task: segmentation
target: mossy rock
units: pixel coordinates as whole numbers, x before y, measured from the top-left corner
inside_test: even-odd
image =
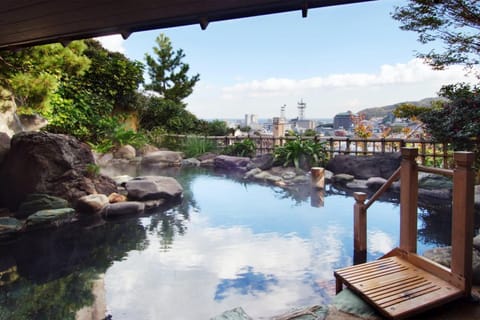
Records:
[[[53,209],[41,210],[29,216],[26,221],[27,228],[41,226],[58,226],[65,223],[70,222],[73,218],[75,214],[75,210],[72,208],[61,208],[57,209]]]
[[[36,193],[34,194],[29,194],[26,198],[20,205],[16,214],[15,213],[15,217],[19,219],[24,219],[37,212],[42,210],[55,209],[66,208],[70,206],[67,200],[57,197],[45,194],[40,194]]]
[[[0,217],[0,239],[7,238],[8,238],[22,231],[24,226],[23,222],[17,219],[10,217]]]

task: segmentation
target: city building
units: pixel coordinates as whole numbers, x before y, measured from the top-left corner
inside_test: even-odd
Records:
[[[334,118],[333,127],[335,129],[343,129],[349,131],[351,130],[353,126],[352,115],[353,115],[351,111],[347,111],[347,112],[337,114]]]

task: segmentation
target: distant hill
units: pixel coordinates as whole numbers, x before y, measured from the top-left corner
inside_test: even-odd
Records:
[[[370,119],[374,117],[385,117],[393,112],[394,109],[403,104],[407,103],[419,106],[425,107],[429,107],[433,101],[444,100],[443,98],[437,98],[426,98],[419,101],[408,101],[386,106],[380,107],[376,107],[368,108],[358,111],[357,114],[365,114],[366,119]]]

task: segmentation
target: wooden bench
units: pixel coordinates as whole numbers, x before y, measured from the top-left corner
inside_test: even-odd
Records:
[[[392,319],[401,319],[469,295],[471,291],[472,271],[473,207],[474,200],[473,185],[474,173],[472,167],[474,158],[472,153],[455,153],[456,169],[450,170],[421,167],[422,171],[444,174],[453,176],[452,257],[451,268],[447,268],[416,254],[417,223],[418,167],[415,161],[418,150],[409,148],[402,148],[402,165],[394,175],[401,178],[400,207],[400,246],[378,260],[336,270],[334,274],[336,281],[336,292],[339,293],[345,285],[374,307],[383,315]],[[372,203],[363,204],[367,195],[361,194],[356,196],[355,212],[354,241],[355,252],[365,258],[366,242],[366,210]],[[376,194],[372,198],[374,202],[380,195]],[[395,177],[386,182],[390,185]],[[385,191],[388,187],[379,189]]]

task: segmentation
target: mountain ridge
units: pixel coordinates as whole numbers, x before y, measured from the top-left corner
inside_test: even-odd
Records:
[[[364,114],[366,119],[370,119],[374,117],[385,117],[389,114],[392,113],[394,109],[403,104],[412,104],[416,106],[427,107],[431,106],[432,102],[441,100],[445,100],[444,98],[434,97],[426,98],[416,101],[407,101],[384,106],[380,107],[372,107],[363,109],[357,112],[357,114]]]

